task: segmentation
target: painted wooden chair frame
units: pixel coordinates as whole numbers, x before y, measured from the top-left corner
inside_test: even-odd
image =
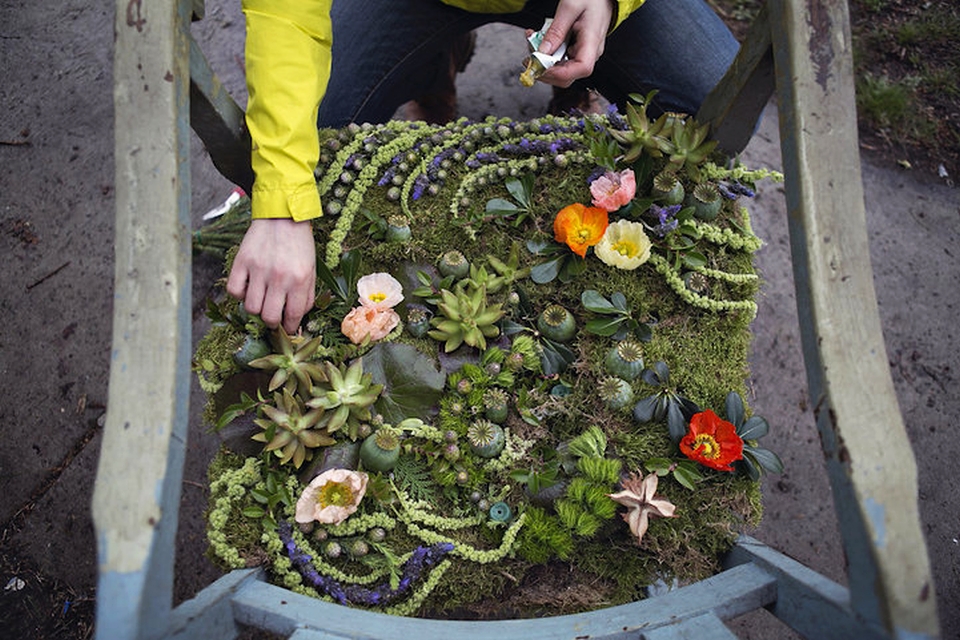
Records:
[[[116,119],[116,256],[114,321],[108,411],[93,503],[99,551],[97,637],[112,640],[151,638],[233,638],[242,623],[300,640],[339,638],[646,638],[733,638],[721,621],[763,606],[808,638],[936,638],[939,633],[932,579],[918,514],[916,469],[888,369],[870,266],[856,130],[848,7],[844,0],[769,0],[734,65],[699,113],[728,152],[740,151],[750,137],[752,118],[777,88],[789,224],[805,363],[849,566],[849,588],[842,587],[751,538],[741,537],[718,575],[657,598],[585,614],[530,620],[463,622],[387,617],[316,601],[266,583],[257,569],[231,572],[182,605],[172,608],[174,545],[187,428],[191,348],[191,245],[189,146],[190,118],[222,173],[244,187],[252,182],[242,112],[222,89],[189,34],[191,17],[202,15],[202,0],[118,1],[114,74]]]

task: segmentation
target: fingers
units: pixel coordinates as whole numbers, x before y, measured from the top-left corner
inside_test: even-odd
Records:
[[[255,220],[246,234],[234,261],[227,283],[227,292],[242,301],[247,311],[258,316],[270,329],[282,325],[289,334],[296,333],[303,318],[313,306],[316,280],[315,261],[315,248],[310,223],[298,223],[288,220]]]
[[[539,50],[552,55],[564,40],[568,42],[568,59],[556,65],[539,77],[542,82],[563,88],[568,87],[576,80],[592,75],[596,62],[604,51],[606,37],[613,14],[613,4],[608,0],[560,0],[554,20],[545,33]]]

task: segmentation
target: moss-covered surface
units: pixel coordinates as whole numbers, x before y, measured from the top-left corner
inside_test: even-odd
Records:
[[[240,433],[211,464],[211,554],[228,567],[267,564],[276,582],[317,597],[331,597],[290,560],[292,546],[311,557],[321,582],[398,588],[403,565],[417,547],[450,543],[454,546],[401,596],[377,608],[399,614],[518,617],[580,611],[642,598],[644,586],[662,577],[690,581],[710,575],[738,532],[759,522],[759,486],[744,475],[701,468],[702,478],[691,491],[668,474],[661,478],[657,493],[676,504],[676,518],[653,518],[639,546],[619,514],[625,511],[604,496],[617,490],[617,482],[589,476],[564,447],[594,425],[607,440],[602,456],[620,460],[622,472],[642,471],[651,458],[683,459],[663,422],[637,423],[629,405],[613,411],[599,396],[605,356],[623,335],[601,336],[585,331],[587,321],[601,317],[581,304],[582,292],[593,289],[609,300],[622,293],[630,318],[653,329],[642,350],[648,367],[660,360],[669,366],[671,391],[721,415],[728,392],[744,393],[756,281],[751,254],[758,247],[742,197],[725,199],[718,219],[687,223],[688,250],[704,260],[686,260],[671,239],[653,231],[659,221],[648,211],[651,177],[666,166],[666,159],[643,156],[633,166],[639,179],[635,202],[609,216],[644,222],[654,243],[652,259],[631,272],[606,265],[590,252],[584,261],[560,245],[551,256],[534,255],[528,242],[553,245],[553,217],[568,203],[590,203],[589,177],[597,168],[583,129],[623,128],[621,118],[588,120],[550,118],[530,123],[492,121],[435,128],[405,122],[325,133],[318,182],[327,215],[314,223],[319,255],[339,284],[319,278],[317,305],[305,320],[303,334],[290,340],[294,350],[316,335],[323,338],[310,360],[344,366],[359,356],[384,388],[369,418],[359,409],[355,425],[324,432],[338,442],[360,441],[367,432],[416,417],[401,432],[401,461],[390,475],[374,473],[358,512],[339,525],[294,527],[291,541],[280,540],[275,523],[293,520],[293,505],[325,454],[323,447],[310,450],[300,470],[247,438],[259,432],[267,442],[283,427],[265,428],[264,406],[279,397],[267,391],[270,372],[249,371],[233,355],[254,343],[282,351],[280,340],[227,298],[210,307],[215,323],[196,351],[195,368],[210,399],[205,415],[212,424],[228,422]],[[410,335],[410,309],[426,309],[439,324],[438,289],[458,290],[434,269],[440,255],[461,250],[475,270],[460,290],[483,298],[487,309],[503,307],[482,348],[466,345],[443,355],[443,341]],[[353,345],[340,333],[340,321],[356,302],[355,278],[387,271],[404,285],[404,300],[397,308],[403,322],[380,343]],[[505,450],[488,459],[470,449],[471,428],[485,413],[484,395],[492,388],[508,398]],[[579,329],[573,340],[552,350],[567,357],[559,364],[542,353],[551,346],[537,331],[537,314],[553,303],[572,311]],[[750,185],[766,173],[703,165],[696,179],[731,186]],[[572,265],[551,283],[535,283],[527,271],[556,256]],[[636,401],[658,391],[638,377],[629,383]],[[401,214],[409,223],[411,238],[387,241]],[[506,522],[494,521],[489,505],[505,502],[512,514]],[[292,400],[303,405],[317,394],[293,384]],[[706,288],[687,288],[691,270],[705,275]],[[439,386],[422,367],[442,371]],[[498,198],[515,204],[491,208],[486,203]],[[540,490],[555,500],[530,500]],[[409,362],[391,363],[396,354],[407,354]],[[368,553],[351,553],[361,539]],[[690,191],[695,178],[679,173]]]

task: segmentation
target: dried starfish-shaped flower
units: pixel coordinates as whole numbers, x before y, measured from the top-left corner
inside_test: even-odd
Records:
[[[655,495],[658,484],[658,477],[655,472],[643,477],[642,473],[637,472],[631,474],[629,478],[621,482],[623,490],[607,496],[619,503],[628,507],[629,511],[622,516],[629,526],[631,531],[637,538],[637,544],[639,545],[648,527],[650,517],[674,517],[676,506],[667,499]]]

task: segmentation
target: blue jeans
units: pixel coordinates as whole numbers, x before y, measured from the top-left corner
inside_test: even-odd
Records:
[[[521,12],[510,14],[475,14],[442,4],[439,0],[334,0],[332,7],[333,36],[332,73],[318,116],[319,126],[339,128],[351,122],[383,122],[390,118],[398,106],[423,94],[447,66],[440,61],[453,38],[489,23],[498,22],[539,30],[545,18],[554,15],[558,0],[530,0]],[[600,92],[609,101],[623,107],[629,93],[644,93],[657,88],[655,106],[660,110],[695,114],[707,93],[715,86],[734,58],[740,46],[724,24],[703,0],[648,0],[610,35],[591,77],[580,81]]]

